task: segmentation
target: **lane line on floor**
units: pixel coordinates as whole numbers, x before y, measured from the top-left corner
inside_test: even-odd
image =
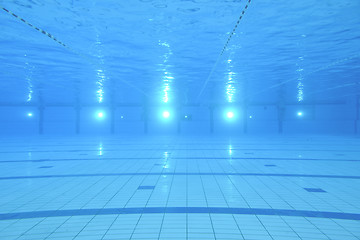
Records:
[[[148,207],[144,208],[110,208],[88,209],[53,210],[41,211],[26,212],[8,213],[0,214],[0,220],[30,219],[33,218],[58,217],[71,216],[108,215],[129,214],[158,214],[172,213],[209,214],[228,214],[251,215],[281,216],[307,217],[352,220],[360,220],[360,214],[351,213],[316,211],[299,210],[277,209],[246,208],[233,208],[211,207]]]
[[[271,157],[273,158],[263,157],[254,157],[256,158],[248,157],[172,157],[173,160],[193,160],[191,159],[200,160],[233,160],[258,160],[293,161],[321,161],[356,162],[360,162],[360,159],[330,159],[308,158],[279,158]],[[117,157],[111,158],[106,158],[101,157],[97,158],[80,158],[58,159],[46,159],[24,160],[0,160],[0,164],[3,163],[8,163],[31,162],[45,162],[66,161],[95,161],[112,160],[116,161],[117,160],[153,160],[164,159],[161,157],[135,157],[115,158]]]
[[[196,173],[187,173],[181,172],[173,173],[175,172],[161,173],[155,173],[101,173],[91,174],[93,173],[85,174],[75,174],[53,175],[46,175],[24,176],[16,176],[0,177],[0,180],[7,180],[30,179],[55,178],[60,178],[83,177],[92,177],[115,176],[160,176],[158,175],[167,176],[226,176],[249,176],[270,177],[295,177],[302,178],[300,177],[313,178],[322,178],[345,179],[360,179],[360,176],[334,175],[327,175],[305,174],[289,174],[267,173],[210,173],[206,172]]]
[[[278,148],[280,149],[268,148],[261,149],[253,148],[234,148],[231,150],[238,151],[269,151],[294,152],[298,151],[307,152],[340,152],[351,153],[356,152],[357,154],[360,150],[356,150],[350,149],[352,150],[336,149],[284,149]],[[74,152],[98,152],[98,149],[93,149],[59,150],[33,150],[29,149],[24,151],[0,151],[1,154],[22,153],[50,153],[59,152],[63,153]],[[218,151],[228,151],[230,148],[159,148],[156,150],[163,151]],[[151,151],[154,149],[148,148],[143,149],[137,148],[132,148],[134,149],[129,148],[125,149],[125,148],[120,150],[118,148],[114,149],[107,149],[103,152],[112,152],[125,151],[129,152],[138,151]]]

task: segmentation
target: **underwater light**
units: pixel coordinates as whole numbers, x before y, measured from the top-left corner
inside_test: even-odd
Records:
[[[233,118],[234,117],[234,113],[232,112],[227,112],[227,117],[229,118]]]
[[[26,114],[29,116],[27,117],[32,117],[34,115],[31,113]]]
[[[190,114],[188,115],[183,115],[183,120],[187,121],[191,121],[192,119],[192,115]]]
[[[100,118],[103,118],[104,115],[103,112],[100,112],[96,115]]]
[[[302,112],[298,112],[297,114],[298,116],[302,116],[304,114]]]
[[[251,114],[249,117],[251,120],[253,118]]]
[[[170,117],[170,113],[168,111],[164,111],[162,115],[163,115],[164,118],[169,118]]]

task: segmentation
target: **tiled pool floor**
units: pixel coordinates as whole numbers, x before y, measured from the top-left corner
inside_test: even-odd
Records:
[[[353,137],[245,137],[238,138],[192,137],[39,137],[35,138],[15,137],[1,139],[0,158],[0,239],[9,240],[17,239],[30,240],[55,239],[103,239],[109,240],[132,239],[164,239],[271,240],[319,240],[323,239],[340,240],[360,239],[360,139]]]

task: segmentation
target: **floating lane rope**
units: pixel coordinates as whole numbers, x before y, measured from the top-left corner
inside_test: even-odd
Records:
[[[227,41],[224,46],[220,55],[221,56],[223,54],[227,47],[238,26],[245,13],[245,12],[247,9],[251,1],[252,0],[248,0],[248,1],[243,10],[239,18],[232,31],[227,40]]]
[[[200,91],[198,96],[197,97],[196,102],[199,102],[200,98],[202,95],[212,75],[215,70],[220,59],[227,47],[239,24],[245,13],[248,8],[248,7],[251,2],[251,0],[248,0],[238,20],[228,38],[223,48],[216,61],[209,74]]]
[[[48,32],[42,29],[35,26],[4,7],[3,8],[0,4],[0,8],[9,14],[18,19],[22,22],[26,24],[37,31],[50,38],[56,42],[70,51],[74,53],[87,61],[93,65],[97,65],[96,61],[95,61],[87,56],[71,48],[67,45]],[[120,80],[120,81],[133,88],[139,92],[146,96],[150,96],[147,93],[130,83],[124,80]]]
[[[9,10],[1,6],[0,6],[4,11],[15,17],[26,24],[34,29],[39,32],[45,35],[54,40],[54,41],[67,48],[69,48],[68,46],[59,40],[51,34],[46,31],[39,28],[30,23],[17,15]]]

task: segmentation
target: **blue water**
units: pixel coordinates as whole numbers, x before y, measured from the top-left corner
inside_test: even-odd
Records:
[[[144,121],[148,121],[148,133],[171,134],[178,132],[176,122],[180,122],[182,133],[206,134],[212,131],[218,133],[279,133],[278,119],[283,120],[283,133],[352,134],[357,131],[359,83],[360,40],[359,17],[360,2],[351,0],[339,1],[264,2],[230,1],[134,1],[127,3],[92,1],[84,3],[80,1],[44,2],[22,0],[1,2],[1,60],[4,70],[0,72],[1,81],[2,131],[10,134],[17,133],[72,134],[76,132],[95,134],[121,133],[136,134],[145,133]],[[235,112],[235,123],[228,129],[229,124],[224,121],[229,110]],[[171,111],[171,119],[167,123],[161,122],[162,111]],[[210,108],[213,109],[214,127],[210,129]],[[102,122],[97,121],[98,111],[104,112]],[[39,118],[43,118],[43,124],[38,124]],[[300,118],[298,112],[304,112]]]
[[[0,146],[0,239],[113,239],[243,239],[247,240],[314,239],[360,239],[360,165],[360,13],[360,0],[297,1],[215,0],[134,0],[126,1],[104,0],[0,0]]]

